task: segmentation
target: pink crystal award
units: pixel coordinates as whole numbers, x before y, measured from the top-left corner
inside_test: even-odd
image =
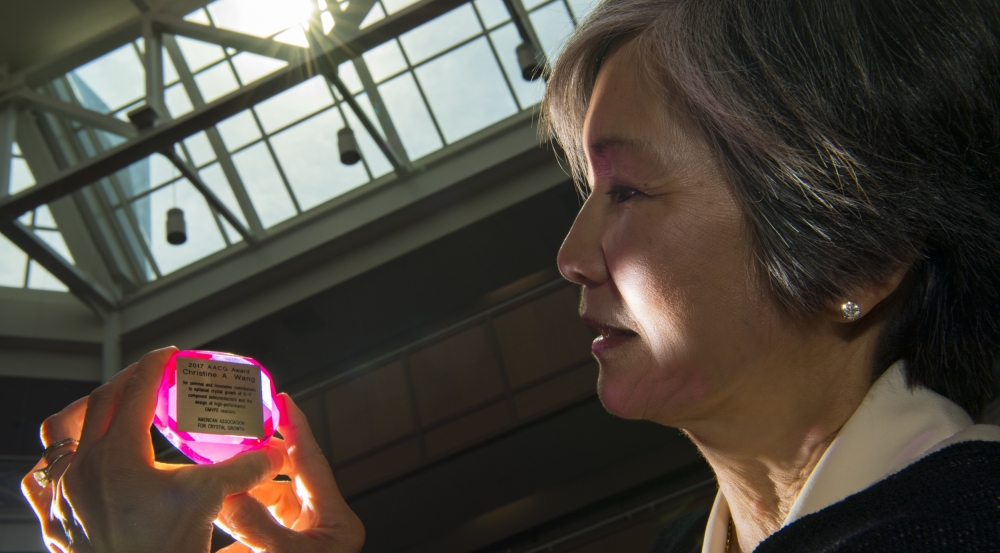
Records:
[[[209,464],[225,460],[241,452],[261,448],[270,440],[279,422],[279,415],[275,399],[275,390],[269,373],[262,365],[253,359],[232,354],[207,351],[185,350],[175,353],[167,362],[164,375],[159,389],[154,424],[165,438],[196,463]]]

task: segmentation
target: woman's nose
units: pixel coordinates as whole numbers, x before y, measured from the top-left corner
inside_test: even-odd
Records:
[[[599,286],[610,279],[606,265],[601,237],[602,227],[597,207],[589,198],[583,205],[561,247],[557,259],[559,269],[564,278],[582,286]]]

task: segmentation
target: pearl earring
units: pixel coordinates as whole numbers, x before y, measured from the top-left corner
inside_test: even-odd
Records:
[[[849,321],[854,321],[860,318],[862,313],[860,306],[856,303],[852,301],[849,301],[841,305],[841,311],[844,318]]]

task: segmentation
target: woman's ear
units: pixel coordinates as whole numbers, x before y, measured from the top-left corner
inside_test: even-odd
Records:
[[[896,291],[913,265],[912,263],[907,263],[899,267],[896,271],[884,278],[870,283],[866,286],[854,289],[843,297],[834,299],[828,309],[828,315],[834,322],[849,323],[858,321],[870,313],[885,300]]]

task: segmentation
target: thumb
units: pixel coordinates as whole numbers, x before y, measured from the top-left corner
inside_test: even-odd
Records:
[[[258,485],[271,480],[278,474],[284,463],[285,454],[279,448],[269,444],[264,448],[239,454],[225,461],[211,465],[197,465],[189,469],[198,476],[196,480],[209,483],[221,492],[222,496],[247,492]]]
[[[216,523],[238,541],[256,551],[262,550],[275,553],[289,551],[305,551],[309,548],[308,539],[297,532],[284,527],[274,519],[265,506],[248,494],[237,494],[226,497]]]

